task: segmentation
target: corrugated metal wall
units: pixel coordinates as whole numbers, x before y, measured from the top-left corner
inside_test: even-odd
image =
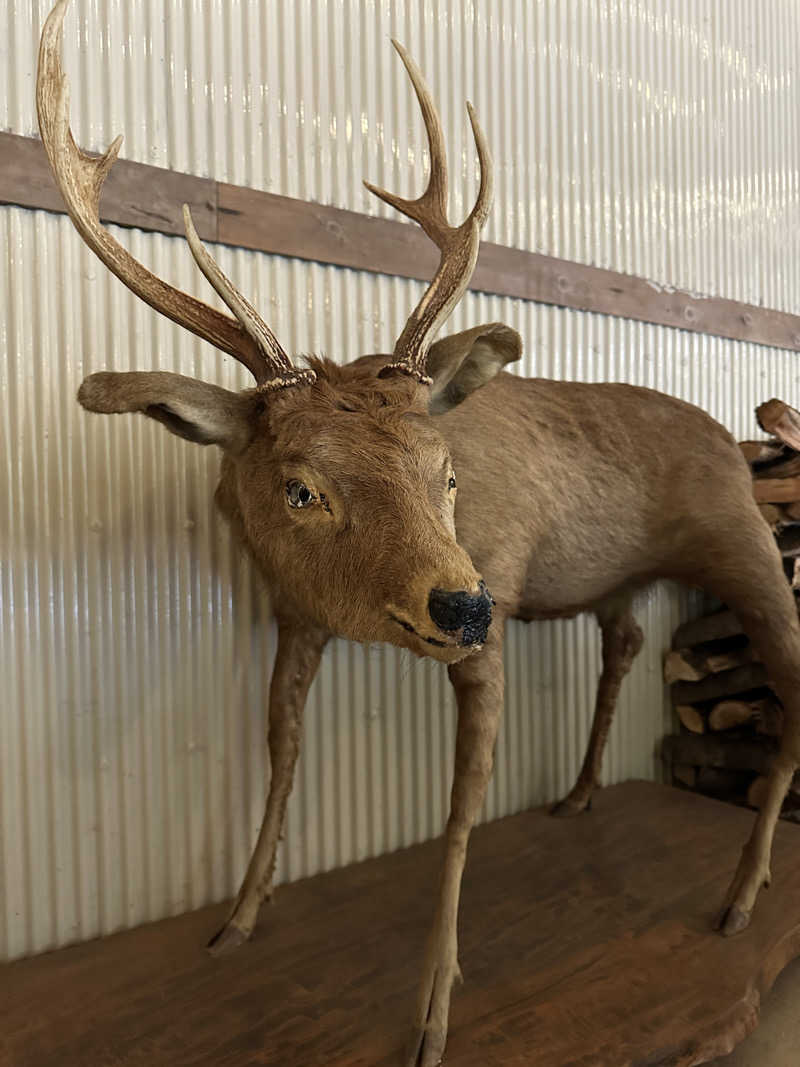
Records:
[[[384,213],[360,186],[362,175],[403,193],[420,186],[425,155],[418,118],[388,38],[393,33],[410,46],[441,102],[453,163],[453,218],[472,200],[476,175],[462,102],[472,98],[493,145],[499,179],[488,239],[648,276],[662,283],[798,311],[799,205],[796,56],[800,11],[792,0],[755,6],[743,0],[613,0],[605,2],[276,2],[81,0],[66,19],[66,64],[72,78],[74,124],[82,144],[97,150],[123,129],[126,157],[357,210]],[[210,504],[219,458],[141,419],[87,417],[72,399],[83,374],[103,367],[175,369],[233,387],[246,382],[240,369],[136,303],[82,246],[66,218],[0,207],[0,391],[0,950],[11,958],[192,908],[235,891],[260,821],[264,791],[264,706],[274,642],[267,603]],[[287,880],[438,834],[446,814],[455,713],[443,670],[385,648],[370,650],[333,642],[309,701],[306,738],[277,874]],[[752,407],[769,395],[796,396],[800,367],[794,354],[470,293],[454,317],[453,329],[500,318],[522,331],[527,347],[522,373],[591,380],[618,379],[654,386],[703,405],[740,436],[753,434]],[[557,797],[571,785],[588,732],[600,648],[593,621],[581,619],[509,629],[507,711],[486,815],[494,816]],[[218,248],[221,264],[263,310],[288,348],[345,358],[389,347],[423,287],[409,282]],[[607,781],[658,774],[655,745],[670,721],[661,683],[661,652],[689,604],[688,594],[664,587],[640,605],[648,644],[625,687],[606,762]],[[48,5],[10,0],[0,18],[0,127],[35,134],[33,84],[38,33]],[[182,240],[119,230],[134,254],[170,280],[209,298]]]

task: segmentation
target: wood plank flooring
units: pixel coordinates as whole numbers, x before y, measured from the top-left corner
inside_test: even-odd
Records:
[[[760,999],[787,961],[800,954],[800,826],[779,824],[773,860],[773,889],[762,892],[754,921],[740,937],[724,940],[709,925],[753,821],[753,813],[670,788],[635,781],[598,792],[591,812],[575,819],[555,820],[539,809],[477,828],[472,837],[462,898],[460,960],[466,983],[454,993],[446,1064],[462,1067],[612,1067],[698,1064],[729,1051],[756,1023]],[[253,940],[227,959],[212,960],[202,948],[227,909],[218,906],[0,968],[0,1063],[5,1067],[186,1067],[191,1064],[218,1067],[386,1067],[399,1063],[436,885],[441,846],[437,841],[284,887],[263,914]]]

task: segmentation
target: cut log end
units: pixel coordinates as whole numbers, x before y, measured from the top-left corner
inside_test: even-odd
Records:
[[[704,734],[706,727],[705,718],[699,709],[691,705],[678,705],[675,709],[680,721],[686,729],[695,734]]]
[[[757,704],[739,700],[723,700],[716,704],[710,712],[708,723],[710,728],[717,731],[733,729],[744,725],[753,721],[757,715]]]
[[[774,440],[764,440],[760,441],[752,440],[738,441],[739,447],[748,463],[752,464],[758,462],[767,462],[777,457],[780,453],[783,447],[782,443]]]
[[[666,654],[664,661],[664,678],[666,683],[670,685],[678,681],[696,682],[705,679],[708,675],[720,673],[758,661],[758,653],[752,645],[748,643],[738,647],[728,648],[721,651],[703,652],[690,648],[674,650]]]
[[[723,700],[714,705],[708,716],[708,726],[715,731],[728,730],[751,724],[760,735],[778,738],[782,732],[783,716],[782,710],[776,699],[770,695],[755,700],[733,699]]]
[[[796,450],[800,450],[800,413],[780,399],[774,398],[756,407],[756,417],[759,424],[764,431],[778,438],[783,442]]]
[[[667,684],[671,684],[677,681],[698,681],[705,677],[705,673],[699,665],[690,649],[668,651],[664,661],[664,679]]]

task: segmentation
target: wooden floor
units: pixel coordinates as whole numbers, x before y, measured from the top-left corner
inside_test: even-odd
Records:
[[[482,827],[473,834],[462,899],[460,959],[466,982],[454,995],[446,1063],[460,1067],[612,1067],[698,1064],[729,1051],[756,1023],[760,997],[789,960],[800,953],[800,827],[781,823],[777,832],[771,891],[762,892],[754,923],[739,938],[722,939],[708,928],[751,824],[752,813],[687,793],[642,782],[602,790],[589,814],[561,821],[535,810]],[[225,960],[211,960],[202,948],[226,909],[217,907],[0,968],[0,1063],[5,1067],[152,1067],[274,1065],[278,1067],[381,1067],[399,1062],[432,903],[441,845],[431,843],[288,886],[263,916],[253,941]]]

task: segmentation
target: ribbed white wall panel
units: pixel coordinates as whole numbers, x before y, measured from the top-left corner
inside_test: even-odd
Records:
[[[487,239],[632,273],[693,290],[793,310],[800,295],[800,180],[797,131],[800,7],[795,0],[533,0],[370,0],[262,0],[74,0],[65,31],[67,69],[72,73],[75,126],[85,146],[100,149],[122,130],[124,157],[256,188],[378,214],[392,214],[360,185],[363,177],[403,193],[420,188],[427,154],[415,100],[388,38],[397,36],[419,61],[441,105],[453,168],[451,199],[454,218],[473,199],[477,173],[463,100],[472,99],[492,144],[497,172],[495,208],[487,226]],[[7,0],[0,44],[0,127],[27,134],[36,133],[33,84],[38,33],[50,0]]]
[[[99,148],[124,129],[126,157],[358,210],[383,211],[359,186],[363,174],[402,193],[422,186],[421,127],[388,37],[397,34],[418,58],[440,99],[451,151],[454,218],[475,195],[475,168],[461,101],[473,98],[493,146],[499,177],[489,239],[628,271],[676,285],[798,311],[799,162],[796,56],[800,11],[791,0],[754,7],[742,0],[609,2],[277,3],[78,0],[64,27],[76,129],[85,146]],[[73,400],[83,374],[106,367],[179,369],[234,388],[247,380],[237,364],[189,338],[136,301],[84,250],[66,218],[0,207],[0,589],[0,956],[14,957],[181,911],[235,891],[261,818],[265,780],[264,711],[274,640],[267,603],[211,505],[218,458],[142,419],[88,417]],[[305,744],[277,875],[284,881],[438,834],[446,816],[455,714],[444,671],[386,648],[367,650],[338,641],[329,647],[309,701]],[[502,318],[522,332],[527,348],[521,373],[590,380],[627,379],[700,403],[739,436],[753,434],[752,406],[771,395],[796,396],[800,367],[794,354],[515,301],[467,295],[451,328]],[[491,817],[554,798],[571,786],[587,739],[600,645],[593,620],[583,619],[509,628],[507,712],[486,812]],[[342,361],[367,351],[387,350],[423,287],[415,283],[218,248],[220,262],[266,315],[290,351],[322,351]],[[607,781],[657,774],[656,743],[670,723],[661,680],[661,654],[690,601],[686,592],[660,587],[639,606],[648,642],[625,686],[606,761]],[[0,127],[34,134],[33,82],[38,34],[47,4],[9,0],[0,16]],[[209,298],[182,240],[118,230],[119,238],[160,275]]]

